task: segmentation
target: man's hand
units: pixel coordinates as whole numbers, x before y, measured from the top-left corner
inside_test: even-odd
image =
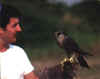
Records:
[[[24,79],[39,79],[35,74],[34,72],[30,72],[30,73],[24,76]]]

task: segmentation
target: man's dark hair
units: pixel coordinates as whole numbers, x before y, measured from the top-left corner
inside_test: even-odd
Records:
[[[0,27],[5,28],[8,23],[9,23],[9,19],[12,17],[16,17],[20,19],[21,21],[22,16],[18,9],[13,6],[5,4],[0,4]]]

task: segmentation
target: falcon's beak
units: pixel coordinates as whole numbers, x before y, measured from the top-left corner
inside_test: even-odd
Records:
[[[57,38],[57,36],[59,32],[55,32],[54,34]]]

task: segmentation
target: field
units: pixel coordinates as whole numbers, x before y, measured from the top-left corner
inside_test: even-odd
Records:
[[[92,53],[95,55],[92,57],[88,57],[87,60],[89,64],[91,67],[91,69],[87,70],[89,69],[79,68],[78,73],[78,75],[76,79],[100,79],[100,52],[99,54],[100,50],[99,47],[100,47],[99,43],[92,46],[94,47],[90,49],[92,50],[91,54]],[[50,68],[48,67],[52,67],[60,63],[60,62],[65,56],[64,51],[60,51],[62,50],[59,51],[63,54],[57,53],[59,54],[52,54],[52,52],[50,56],[50,54],[46,57],[42,57],[42,55],[40,59],[35,59],[37,60],[33,59],[35,60],[32,59],[32,63],[35,67],[36,69],[35,70],[38,75],[39,75],[39,71],[40,73],[45,67]]]
[[[96,58],[90,57],[92,58],[88,58],[88,62],[91,67],[91,69],[90,70],[86,69],[84,69],[80,68],[78,74],[78,78],[76,79],[100,79],[100,56],[99,58],[100,55],[96,56],[94,57]],[[33,64],[36,68],[36,72],[38,73],[39,72],[46,67],[52,67],[56,65],[57,64],[59,64],[59,59],[57,58],[55,59],[47,59],[38,61],[34,61],[32,62]]]

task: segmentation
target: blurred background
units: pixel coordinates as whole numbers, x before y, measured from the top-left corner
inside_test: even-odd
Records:
[[[100,53],[99,55],[100,49],[100,7],[100,0],[0,0],[1,3],[4,3],[12,5],[18,8],[22,14],[23,16],[23,24],[24,28],[22,33],[21,33],[17,42],[17,44],[18,44],[25,49],[30,59],[35,66],[37,66],[37,69],[44,67],[44,65],[47,66],[55,65],[56,64],[65,57],[65,51],[58,47],[54,37],[54,32],[60,30],[62,30],[70,35],[80,46],[83,49],[94,54],[94,56],[93,57],[89,57],[88,60],[89,64],[93,67],[93,70],[87,71],[89,70],[80,71],[80,79],[100,79],[100,74],[99,76],[100,70],[100,61],[99,63],[100,57]]]

